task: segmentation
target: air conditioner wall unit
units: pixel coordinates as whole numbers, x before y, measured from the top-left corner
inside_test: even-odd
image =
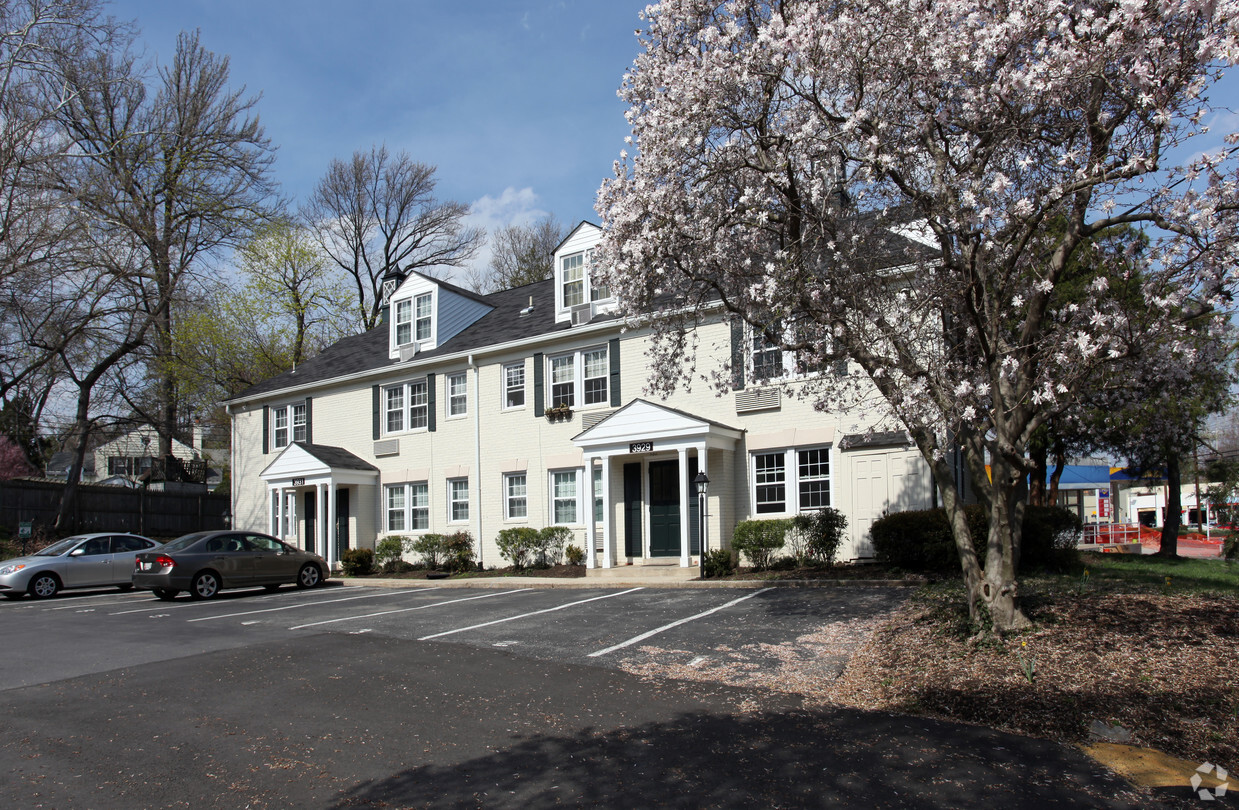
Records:
[[[399,347],[399,358],[400,362],[406,362],[416,356],[417,352],[417,344],[414,343]]]
[[[589,323],[593,317],[593,305],[588,303],[572,306],[570,312],[571,324],[574,326]]]

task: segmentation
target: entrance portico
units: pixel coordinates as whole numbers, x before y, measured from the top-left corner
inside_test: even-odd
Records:
[[[629,560],[678,557],[681,568],[691,566],[693,553],[698,553],[699,529],[695,494],[690,482],[700,470],[720,485],[715,492],[728,491],[731,471],[720,463],[717,469],[710,469],[711,450],[717,458],[733,452],[744,431],[638,398],[572,439],[582,452],[587,481],[594,481],[596,465],[600,467],[602,510],[600,526],[591,508],[587,525],[586,564],[589,569],[598,566],[597,551],[602,550],[601,566],[608,569],[617,565],[618,540],[615,504],[622,505],[620,520],[623,524],[624,554]],[[719,537],[717,524],[710,531],[711,536]],[[720,496],[712,493],[710,503],[717,503]],[[707,513],[714,516],[718,511],[707,505]]]
[[[300,526],[305,525],[305,547],[323,556],[331,567],[335,567],[349,542],[350,491],[364,485],[377,485],[378,469],[342,448],[319,445],[295,443],[285,448],[259,475],[268,487],[268,533],[289,543],[300,546]],[[302,496],[303,510],[298,510],[298,496]]]

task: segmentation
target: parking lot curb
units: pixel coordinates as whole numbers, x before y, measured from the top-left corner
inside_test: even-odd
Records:
[[[893,580],[711,580],[692,580],[682,581],[659,579],[608,579],[510,576],[431,580],[426,579],[376,577],[333,577],[331,581],[336,581],[349,585],[366,585],[375,587],[400,588],[423,586],[438,588],[492,588],[532,587],[552,589],[607,589],[641,587],[655,589],[784,588],[885,587],[916,587],[924,583],[917,581]]]

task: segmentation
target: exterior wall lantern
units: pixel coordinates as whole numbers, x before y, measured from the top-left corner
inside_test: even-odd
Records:
[[[700,575],[702,579],[706,578],[706,570],[705,566],[708,547],[708,537],[706,508],[709,479],[704,471],[699,471],[693,482],[695,486],[699,502],[699,524],[700,544],[699,553]]]

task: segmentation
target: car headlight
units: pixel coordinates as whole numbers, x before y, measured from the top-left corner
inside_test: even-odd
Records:
[[[12,574],[17,572],[25,568],[26,564],[14,564],[9,566],[0,567],[0,576]]]

